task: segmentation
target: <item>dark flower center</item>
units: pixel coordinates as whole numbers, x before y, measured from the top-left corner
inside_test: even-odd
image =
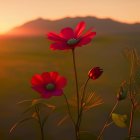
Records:
[[[71,46],[72,45],[74,45],[78,43],[80,41],[78,39],[72,38],[73,39],[69,39],[67,42],[67,44]]]
[[[46,85],[46,89],[50,91],[54,90],[55,89],[55,85],[52,83],[50,83]]]

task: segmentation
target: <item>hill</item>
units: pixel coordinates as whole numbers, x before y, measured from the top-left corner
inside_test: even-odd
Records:
[[[50,31],[55,31],[57,32],[61,30],[59,29],[66,27],[66,26],[75,27],[77,23],[81,21],[85,21],[88,27],[88,28],[93,27],[94,27],[98,34],[112,34],[121,33],[136,32],[140,32],[140,23],[132,24],[120,23],[122,22],[115,21],[111,19],[101,19],[94,17],[78,17],[72,18],[66,17],[68,18],[65,18],[57,20],[48,20],[41,18],[36,19],[25,23],[24,24],[14,28],[6,34],[9,34],[7,35],[24,36],[41,36],[45,34]]]

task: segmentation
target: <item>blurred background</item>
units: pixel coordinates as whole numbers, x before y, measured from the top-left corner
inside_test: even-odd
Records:
[[[82,86],[87,77],[88,70],[95,66],[100,66],[104,71],[103,75],[96,81],[90,81],[89,87],[96,92],[96,94],[102,97],[104,101],[104,104],[95,108],[84,115],[82,130],[89,130],[93,135],[97,135],[103,124],[108,113],[111,109],[115,102],[118,89],[122,81],[129,79],[130,66],[128,61],[124,56],[124,50],[127,48],[136,48],[139,54],[140,52],[140,8],[139,10],[140,1],[136,0],[107,0],[109,1],[101,0],[58,0],[33,0],[28,1],[14,0],[0,0],[1,4],[0,5],[0,85],[1,89],[0,104],[0,140],[23,140],[28,139],[39,140],[40,135],[38,125],[32,121],[26,122],[19,126],[10,136],[9,131],[13,124],[22,117],[31,115],[27,113],[23,115],[23,111],[29,106],[28,102],[21,105],[16,104],[23,100],[37,98],[39,97],[38,93],[32,90],[30,82],[32,76],[37,73],[41,73],[45,71],[57,71],[68,79],[68,85],[65,89],[65,93],[69,99],[75,94],[75,84],[73,78],[73,68],[71,51],[51,51],[49,48],[50,43],[46,38],[46,34],[50,31],[59,32],[63,28],[69,26],[73,28],[81,21],[86,21],[87,28],[94,27],[97,34],[92,43],[86,46],[76,49],[76,58],[79,81],[79,85]],[[72,127],[69,121],[58,127],[57,123],[63,116],[66,111],[63,106],[65,105],[63,97],[53,97],[46,102],[59,106],[58,109],[48,120],[45,129],[45,138],[51,140],[72,140],[74,135]],[[122,129],[118,128],[114,124],[104,132],[104,140],[123,140],[127,135],[127,128]],[[116,112],[121,114],[129,114],[129,103],[127,100],[121,102]],[[140,130],[139,121],[140,113],[135,113],[134,134],[138,135]],[[86,140],[90,139],[92,138],[86,138]]]

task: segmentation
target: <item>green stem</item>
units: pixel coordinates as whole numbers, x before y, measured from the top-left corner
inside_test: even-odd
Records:
[[[75,127],[75,122],[74,121],[71,113],[70,108],[68,101],[68,100],[65,94],[63,94],[64,96],[65,101],[66,101],[68,113]]]
[[[131,139],[132,133],[133,124],[134,116],[135,109],[133,105],[132,106],[130,114],[130,118],[129,129],[129,137],[128,135],[129,140]]]
[[[79,138],[80,134],[79,136],[79,130],[77,126],[75,124],[75,132],[76,140],[80,140],[80,136]]]
[[[75,52],[73,48],[72,50],[73,64],[74,68],[74,72],[75,80],[76,89],[77,103],[77,121],[78,123],[79,119],[79,117],[80,105],[79,107],[80,103],[79,105],[80,101],[79,94],[78,86],[78,82],[77,73],[76,67],[75,56]],[[76,140],[80,140],[79,135],[79,127],[78,129],[77,124],[76,122],[75,127]]]
[[[38,119],[38,122],[40,127],[41,135],[41,140],[44,140],[44,134],[42,125],[41,120],[40,113],[39,112],[39,108],[36,104],[35,109]]]
[[[135,108],[136,108],[135,104],[133,100],[133,96],[131,92],[130,94],[131,106],[130,119],[128,133],[128,139],[130,140],[132,135],[132,131],[134,118]]]
[[[106,127],[108,126],[108,123],[111,117],[112,113],[113,113],[117,106],[119,101],[117,100],[114,106],[108,116],[106,121],[105,122],[105,123],[98,136],[97,140],[100,140]]]
[[[75,56],[75,52],[73,48],[72,50],[73,62],[74,70],[75,80],[76,88],[77,102],[77,114],[79,117],[79,97],[78,84],[77,72],[76,67]]]
[[[132,135],[133,122],[134,118],[135,108],[135,103],[134,99],[135,97],[133,93],[134,92],[133,88],[132,84],[133,86],[133,80],[134,66],[134,54],[132,50],[131,55],[131,69],[130,74],[129,89],[129,93],[131,104],[130,120],[129,124],[128,135],[128,139],[130,140]]]
[[[88,82],[90,78],[88,78],[85,83],[84,85],[83,92],[81,100],[80,109],[79,117],[77,118],[79,118],[77,124],[77,126],[80,130],[80,127],[82,119],[83,109],[84,109],[83,106],[84,101],[85,97],[85,93]]]

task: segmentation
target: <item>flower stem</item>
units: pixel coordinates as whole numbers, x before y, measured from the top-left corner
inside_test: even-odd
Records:
[[[75,122],[74,121],[71,113],[70,108],[68,101],[68,100],[65,94],[63,94],[64,96],[65,101],[66,101],[68,113],[75,127]]]
[[[130,114],[130,118],[129,129],[129,134],[128,139],[130,140],[131,139],[132,131],[133,124],[134,116],[135,109],[133,105],[132,106]]]
[[[129,93],[131,104],[130,120],[129,124],[128,135],[128,139],[130,140],[132,135],[133,122],[134,118],[135,108],[136,107],[135,104],[135,95],[132,93],[134,93],[133,82],[134,84],[133,80],[134,82],[134,76],[133,78],[134,74],[134,70],[135,66],[134,65],[135,61],[134,54],[134,50],[132,50],[131,53],[131,67],[130,72],[129,87]]]
[[[74,70],[75,80],[76,88],[77,102],[77,116],[79,116],[79,109],[80,111],[79,106],[79,97],[78,84],[77,72],[76,67],[75,56],[75,52],[73,48],[72,50],[73,62]],[[78,120],[78,117],[77,118]]]
[[[107,127],[112,114],[116,108],[118,104],[119,101],[117,100],[114,106],[108,116],[106,121],[105,122],[105,123],[98,136],[97,140],[101,140],[101,138],[106,127]]]
[[[76,140],[80,140],[79,135],[79,128],[77,124],[78,124],[79,120],[80,106],[80,100],[79,96],[78,83],[77,72],[76,68],[75,55],[75,51],[73,48],[72,51],[73,63],[74,69],[75,81],[76,89],[77,103],[77,121],[75,125],[75,128]]]
[[[79,135],[80,127],[82,119],[83,109],[83,105],[85,96],[85,92],[86,90],[87,84],[90,78],[88,78],[85,83],[84,85],[83,92],[82,96],[80,102],[81,100],[80,105],[80,111],[78,117],[78,119],[76,125],[76,133],[78,136],[78,140],[80,140]]]
[[[79,117],[77,118],[79,118],[77,124],[77,125],[79,128],[80,130],[80,127],[82,119],[83,109],[84,109],[83,106],[85,95],[86,88],[89,80],[91,78],[88,78],[85,83],[84,85],[83,92],[81,100],[80,109]]]
[[[80,140],[79,129],[76,124],[75,126],[75,130],[76,140]]]
[[[40,127],[41,135],[41,140],[44,140],[44,136],[43,127],[41,122],[40,111],[39,113],[39,108],[36,104],[35,109],[37,115],[38,121]]]

